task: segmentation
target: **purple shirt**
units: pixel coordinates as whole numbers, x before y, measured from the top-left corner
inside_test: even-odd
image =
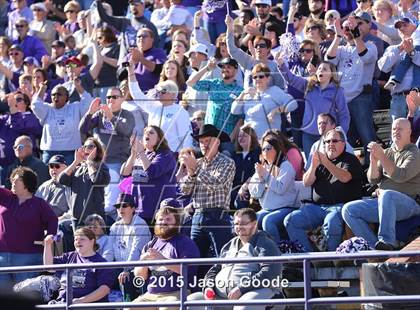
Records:
[[[17,39],[13,41],[13,44],[19,44],[22,48],[24,53],[24,57],[32,56],[36,58],[37,59],[39,63],[41,63],[41,59],[43,55],[48,55],[48,53],[44,46],[43,42],[38,38],[34,36],[28,35],[27,35],[23,40]]]
[[[47,230],[47,234],[55,235],[57,231],[58,220],[55,214],[46,202],[42,199],[34,196],[19,205],[18,197],[11,191],[0,187],[0,252],[25,253],[42,253],[44,248],[40,245],[35,245],[33,241],[42,241],[44,238],[44,230]]]
[[[188,7],[197,7],[201,6],[201,5],[203,1],[201,0],[183,0],[182,3],[183,6]]]
[[[195,242],[188,237],[182,234],[178,234],[169,240],[165,240],[155,237],[148,243],[144,246],[142,253],[144,253],[151,248],[155,249],[162,254],[165,258],[170,259],[199,258],[200,254]],[[178,291],[180,288],[181,279],[177,273],[160,266],[151,266],[150,269],[149,283],[147,288],[148,292],[154,294]],[[196,276],[197,266],[191,264],[188,268],[188,282],[192,283],[193,278]]]
[[[146,92],[157,84],[159,80],[159,76],[160,72],[156,73],[148,70],[144,65],[139,62],[136,67],[135,70],[136,77],[139,84],[140,88],[143,92]],[[162,64],[167,60],[166,54],[164,50],[159,48],[151,48],[144,53],[144,57],[148,60],[156,63],[157,64]]]
[[[99,269],[73,269],[73,298],[79,298],[91,293],[97,289],[102,285],[106,285],[111,289],[114,282],[114,272],[110,269]],[[88,257],[81,257],[76,251],[65,253],[62,256],[54,257],[53,264],[78,264],[85,263],[108,262],[100,254],[96,253],[95,255]],[[65,272],[61,272],[61,286],[58,299],[61,300],[65,300],[65,292],[67,285]],[[108,300],[107,295],[103,298],[95,302],[107,302]]]

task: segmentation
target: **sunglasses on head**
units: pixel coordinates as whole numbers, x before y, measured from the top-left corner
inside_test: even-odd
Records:
[[[273,148],[273,146],[269,145],[262,148],[263,153],[264,152],[267,152],[272,150]]]
[[[267,45],[264,43],[261,43],[257,44],[253,47],[257,49],[258,48],[267,48]]]
[[[48,165],[50,169],[59,169],[60,168],[60,164],[50,164]]]
[[[119,204],[115,205],[116,210],[117,209],[122,208],[126,208],[130,207],[130,205],[126,203],[122,203],[124,204]]]
[[[262,79],[269,76],[265,74],[257,74],[252,77],[254,80],[260,79]]]
[[[91,150],[95,148],[97,146],[94,144],[86,144],[88,145],[83,145],[83,148],[86,149]]]
[[[110,100],[108,99],[114,99],[114,100],[120,97],[121,96],[113,95],[108,95],[110,96],[106,96],[106,99]]]
[[[78,68],[78,65],[74,63],[69,63],[65,66],[68,68]]]
[[[299,52],[302,53],[311,53],[315,50],[307,48],[306,48],[303,48],[299,49]]]
[[[323,143],[324,145],[328,144],[341,142],[343,140],[335,139],[332,139],[328,140],[324,140]]]

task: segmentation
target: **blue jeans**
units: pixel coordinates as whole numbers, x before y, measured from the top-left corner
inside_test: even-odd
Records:
[[[397,246],[396,242],[395,227],[396,221],[401,221],[420,214],[420,207],[414,199],[402,193],[392,190],[383,190],[378,198],[371,198],[349,202],[345,204],[342,211],[342,215],[344,220],[356,236],[361,237],[368,241],[369,245],[373,248],[376,242],[380,240],[392,245]],[[375,235],[368,225],[370,223],[379,223],[378,236]]]
[[[313,251],[313,247],[310,242],[307,236],[307,231],[315,229],[319,226],[323,224],[323,232],[327,241],[327,251],[335,251],[342,240],[343,226],[344,228],[341,212],[342,204],[330,205],[305,204],[298,210],[294,211],[287,216],[284,221],[284,225],[288,233],[290,240],[299,242],[304,247],[305,251],[309,252]]]
[[[223,22],[211,22],[207,20],[204,20],[204,28],[208,31],[210,38],[211,43],[214,44],[217,38],[221,33],[225,33],[227,29],[226,24]]]
[[[362,93],[348,103],[348,107],[350,112],[351,120],[350,127],[348,135],[350,144],[354,145],[354,143],[358,136],[361,138],[366,154],[365,159],[369,161],[369,154],[367,151],[367,146],[371,141],[375,141],[375,131],[373,121],[372,96],[371,94]]]
[[[403,95],[393,95],[391,99],[390,106],[390,114],[392,118],[392,122],[393,121],[398,118],[406,118],[407,114],[408,114],[408,110],[406,102],[406,97]]]
[[[107,167],[108,167],[111,179],[109,184],[104,188],[104,203],[105,213],[111,217],[116,221],[117,215],[116,210],[114,206],[120,193],[120,190],[118,186],[120,181],[120,171],[122,164],[120,163],[106,163]]]
[[[411,65],[413,65],[413,78],[411,87],[420,87],[420,67],[416,65],[412,62],[412,58],[406,53],[404,57],[393,69],[390,78],[400,83],[403,81],[404,77]],[[416,51],[420,51],[420,46],[414,46],[414,47]]]
[[[287,207],[271,211],[265,210],[261,210],[257,212],[258,220],[258,226],[272,237],[276,244],[280,244],[280,240],[288,240],[289,237],[283,223],[286,216],[290,213],[296,209],[294,208]]]
[[[42,265],[43,263],[42,253],[26,253],[28,254],[20,253],[0,252],[0,267],[26,266],[37,265]],[[4,289],[5,288],[10,287],[16,283],[26,280],[26,279],[36,277],[38,274],[38,272],[26,272],[22,273],[0,273],[0,288]]]
[[[304,132],[302,134],[302,138],[303,150],[305,154],[305,158],[308,159],[310,154],[310,151],[313,144],[320,139],[320,136],[318,135],[314,135]]]
[[[74,151],[48,151],[44,150],[43,152],[42,150],[42,161],[46,164],[48,164],[49,159],[53,156],[56,155],[63,155],[65,158],[67,165],[69,165],[73,162],[74,158]]]

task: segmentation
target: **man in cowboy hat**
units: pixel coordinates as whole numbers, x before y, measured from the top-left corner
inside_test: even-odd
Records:
[[[186,167],[188,175],[181,184],[182,192],[188,195],[192,195],[191,199],[194,212],[191,230],[191,238],[195,241],[199,248],[201,257],[217,257],[223,245],[230,240],[231,234],[231,226],[228,213],[230,202],[230,192],[232,187],[235,170],[235,166],[234,161],[223,154],[219,152],[220,142],[229,142],[229,136],[212,125],[206,124],[200,129],[199,134],[193,137],[200,142],[199,143],[203,157],[197,160],[192,153],[185,153],[180,156],[180,163]],[[205,274],[206,270],[199,270],[199,274]]]

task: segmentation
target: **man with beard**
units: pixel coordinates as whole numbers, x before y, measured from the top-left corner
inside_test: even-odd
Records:
[[[325,5],[324,0],[308,0],[308,4],[310,13],[309,18],[316,20],[324,20],[325,14]]]
[[[379,143],[371,142],[368,146],[370,150],[370,164],[367,175],[369,181],[373,184],[378,184],[379,188],[376,193],[376,198],[371,198],[350,202],[344,205],[342,212],[343,218],[356,236],[362,237],[368,241],[369,245],[377,250],[393,250],[397,248],[396,233],[395,229],[396,221],[401,221],[420,214],[420,196],[419,192],[420,184],[420,150],[410,141],[411,127],[409,120],[400,117],[392,123],[392,146],[384,151]],[[378,235],[374,234],[370,228],[368,223],[379,223]]]
[[[313,154],[311,164],[308,170],[303,177],[303,184],[307,187],[312,186],[312,199],[313,203],[305,204],[298,210],[292,212],[285,218],[284,223],[288,234],[291,240],[296,240],[303,245],[305,251],[310,252],[314,250],[307,236],[307,231],[313,230],[322,224],[323,232],[326,238],[326,251],[334,251],[342,241],[342,235],[344,226],[341,216],[341,209],[344,203],[361,198],[362,180],[363,171],[360,163],[355,156],[345,151],[345,137],[340,129],[335,128],[326,133],[323,143],[325,150],[325,154],[318,151]]]
[[[157,260],[195,258],[199,258],[199,251],[195,243],[187,236],[180,234],[181,216],[180,210],[169,206],[163,206],[155,215],[156,223],[154,228],[155,236],[151,241],[144,246],[140,259],[141,261],[152,260]],[[171,302],[179,300],[180,296],[180,284],[187,280],[180,278],[181,270],[181,265],[169,265],[167,266],[144,266],[135,268],[134,273],[136,277],[146,280],[148,279],[147,292],[132,301],[136,303],[141,302]],[[196,273],[196,266],[190,266],[188,269],[189,284]],[[147,309],[158,309],[158,307]],[[133,309],[143,309],[141,308],[130,308]]]
[[[238,63],[233,58],[224,58],[218,65],[222,70],[222,79],[201,79],[206,73],[215,69],[216,65],[216,61],[212,58],[204,68],[203,68],[195,75],[187,81],[187,85],[197,91],[206,92],[209,94],[209,99],[206,112],[205,123],[213,125],[218,129],[231,134],[235,128],[239,129],[241,116],[231,114],[231,106],[234,99],[239,96],[243,89],[236,81],[236,75],[238,68]]]
[[[189,296],[187,300],[196,300],[211,299],[207,296],[212,295],[217,299],[241,300],[240,301],[259,299],[271,299],[275,294],[277,286],[274,280],[280,277],[280,264],[276,264],[264,262],[262,263],[228,264],[215,264],[207,273],[204,280],[205,286],[202,292],[198,292]],[[237,236],[228,242],[223,248],[221,252],[220,257],[225,259],[238,257],[243,258],[264,257],[271,256],[280,256],[280,251],[269,235],[263,231],[258,231],[257,216],[254,210],[246,207],[235,212],[233,221],[234,225],[234,229]],[[247,309],[264,310],[266,305],[258,306],[254,305],[241,307],[243,309]],[[203,307],[190,307],[190,310],[206,309]],[[261,285],[264,283],[269,283],[269,285]]]

